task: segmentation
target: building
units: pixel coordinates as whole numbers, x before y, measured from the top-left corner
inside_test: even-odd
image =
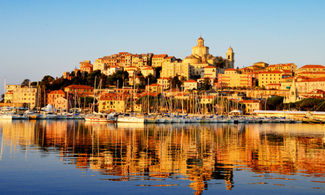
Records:
[[[68,111],[70,109],[68,99],[64,97],[60,96],[62,97],[59,97],[55,99],[53,104],[52,104],[57,111]]]
[[[217,76],[217,68],[214,66],[207,66],[205,67],[204,68],[204,73],[203,77],[206,78],[216,78]]]
[[[94,96],[94,91],[93,87],[92,87],[85,85],[70,85],[64,88],[64,92],[68,93],[74,96],[81,97],[89,97]]]
[[[101,72],[106,70],[107,69],[107,65],[102,58],[97,58],[99,59],[96,59],[93,65],[93,71],[100,70]]]
[[[198,88],[198,84],[197,81],[193,80],[186,80],[188,81],[184,81],[184,91],[194,90]]]
[[[66,93],[62,90],[52,90],[54,91],[49,91],[51,92],[47,93],[47,104],[50,104],[54,106],[55,102],[56,99],[61,97],[65,98],[66,97]]]
[[[180,76],[185,78],[186,80],[190,78],[190,66],[189,64],[185,64],[181,62],[175,62],[177,61],[170,63],[167,62],[163,63],[162,68],[161,77],[167,77],[172,78],[176,76]]]
[[[274,71],[265,71],[258,74],[258,86],[261,87],[266,87],[270,84],[279,84],[283,82],[285,78],[290,77],[291,77],[293,73],[291,71],[285,70],[276,70]]]
[[[101,112],[125,112],[126,106],[126,104],[125,99],[123,99],[119,96],[116,94],[112,93],[108,93],[108,94],[103,95],[99,98],[98,111]]]
[[[90,60],[86,60],[82,62],[80,62],[80,71],[82,72],[86,72],[91,73],[93,70],[93,65],[92,65]]]
[[[38,91],[37,87],[31,86],[30,87],[18,85],[6,85],[6,90],[4,100],[5,103],[10,103],[14,105],[12,106],[23,107],[27,107],[31,109],[35,108],[37,104],[38,95]]]
[[[298,69],[297,74],[299,76],[303,76],[309,78],[321,78],[325,77],[325,66],[321,65],[305,65]]]
[[[171,79],[167,77],[162,77],[157,79],[157,83],[162,86],[163,86],[163,90],[166,90],[170,88],[170,83]]]
[[[262,108],[262,104],[260,100],[241,100],[243,101],[239,101],[239,103],[245,105],[245,113],[250,113],[248,114],[254,113],[255,110],[261,110]]]
[[[102,73],[108,76],[115,74],[116,72],[122,70],[122,68],[118,66],[111,66],[106,69],[102,71]]]
[[[197,77],[204,77],[204,68],[208,66],[212,66],[216,67],[216,74],[221,73],[227,68],[233,68],[234,64],[234,53],[232,47],[229,48],[226,54],[226,59],[219,56],[217,58],[209,53],[209,47],[204,45],[204,40],[201,36],[197,41],[197,45],[192,48],[192,54],[188,56],[181,62],[177,61],[171,62],[166,62],[162,63],[162,77],[168,77],[183,76],[187,79]]]
[[[168,62],[168,56],[167,54],[155,54],[157,55],[153,55],[152,60],[152,67],[158,68],[156,67],[162,67],[162,65],[164,62]],[[169,60],[170,63],[172,61],[170,60]]]
[[[293,77],[286,80],[288,81],[281,83],[280,89],[284,90],[285,89],[291,89],[291,88],[293,81],[294,80],[295,80],[295,84],[298,92],[300,94],[304,94],[309,93],[316,90],[324,90],[325,92],[325,78],[309,78],[298,76],[297,77]]]
[[[146,77],[150,75],[154,76],[155,78],[156,76],[155,71],[152,67],[148,66],[144,66],[140,68],[140,70],[143,76]]]
[[[229,87],[233,88],[236,87],[249,88],[253,87],[253,78],[252,74],[243,74],[239,71],[235,69],[231,68],[224,70],[224,74],[218,74],[218,88],[225,88]]]
[[[156,93],[161,93],[163,90],[163,86],[156,83],[154,84],[146,85],[145,90],[147,91],[145,92]]]
[[[293,73],[296,72],[297,68],[297,65],[293,63],[289,63],[285,64],[274,64],[267,67],[266,66],[266,70],[270,71],[274,71],[278,70],[279,72],[279,70],[290,71]]]

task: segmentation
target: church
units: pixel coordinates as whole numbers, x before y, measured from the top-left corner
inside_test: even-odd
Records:
[[[200,36],[197,41],[197,45],[192,48],[192,54],[188,56],[181,62],[176,62],[164,63],[162,66],[162,72],[161,77],[173,77],[177,75],[185,77],[186,79],[193,78],[202,78],[204,74],[204,68],[214,66],[216,69],[215,77],[219,73],[223,73],[225,69],[234,67],[234,53],[232,48],[230,46],[226,54],[226,58],[219,56],[215,57],[209,53],[209,47],[204,45],[204,39]]]

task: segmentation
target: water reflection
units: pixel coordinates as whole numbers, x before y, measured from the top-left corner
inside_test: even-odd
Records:
[[[253,173],[254,177],[264,179],[260,180],[249,179],[246,184],[265,184],[269,180],[294,180],[290,175],[297,175],[309,178],[314,184],[315,189],[320,188],[318,184],[325,184],[325,136],[324,125],[293,124],[233,125],[202,125],[198,124],[184,125],[128,125],[96,124],[70,121],[60,122],[33,121],[27,122],[14,121],[12,122],[0,122],[1,136],[1,159],[4,150],[10,150],[10,154],[14,155],[16,150],[23,151],[27,159],[29,150],[41,151],[43,155],[59,154],[59,159],[67,164],[73,164],[79,169],[89,169],[100,172],[103,176],[114,176],[103,179],[111,181],[125,181],[140,180],[153,181],[162,183],[143,184],[139,186],[178,186],[177,182],[167,184],[163,182],[166,177],[173,181],[182,180],[189,180],[191,188],[199,195],[215,180],[224,183],[225,189],[230,190],[235,187],[234,177],[237,172],[246,172]],[[279,182],[273,186],[283,186],[283,183]]]

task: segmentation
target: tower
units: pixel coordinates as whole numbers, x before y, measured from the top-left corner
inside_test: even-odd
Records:
[[[228,63],[228,67],[231,68],[235,67],[234,66],[234,60],[235,62],[234,57],[234,53],[232,47],[229,47],[226,53],[226,58]]]
[[[204,46],[204,39],[200,36],[197,41],[197,46],[201,47]]]

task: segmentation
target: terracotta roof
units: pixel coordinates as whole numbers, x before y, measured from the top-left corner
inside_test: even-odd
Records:
[[[325,72],[300,72],[297,74],[325,74]]]
[[[92,89],[94,88],[86,85],[70,85],[64,88],[67,88],[72,89],[70,88],[79,89]]]
[[[197,83],[197,81],[193,80],[186,80],[188,81],[183,81],[189,83],[195,83],[193,82]]]
[[[306,79],[299,82],[316,82],[325,81],[325,77],[321,78],[314,78]]]
[[[203,67],[206,68],[217,68],[213,66],[208,65],[210,66]]]
[[[225,71],[236,71],[236,69],[232,68],[227,68],[229,69],[225,69]]]
[[[285,64],[276,64],[270,65],[266,68],[272,67],[283,66],[291,66],[296,64],[292,63],[287,63]]]
[[[321,65],[305,65],[303,66],[299,69],[310,68],[325,68],[325,66]]]
[[[152,57],[154,58],[164,58],[168,56],[167,54],[157,54]]]

